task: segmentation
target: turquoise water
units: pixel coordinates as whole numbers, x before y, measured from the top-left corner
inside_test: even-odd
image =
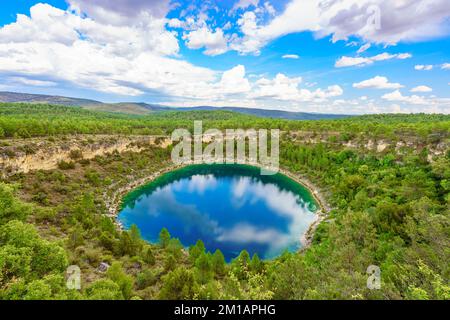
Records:
[[[141,231],[143,238],[151,242],[157,242],[159,233],[163,227],[167,228],[172,236],[180,239],[184,246],[189,246],[201,239],[209,251],[221,250],[228,261],[238,255],[244,248],[251,254],[256,253],[263,258],[268,259],[278,256],[285,250],[294,251],[301,247],[300,239],[315,219],[316,203],[307,189],[284,175],[261,176],[258,168],[242,165],[216,165],[192,165],[166,174],[146,185],[133,191],[124,197],[122,208],[117,219],[127,228],[136,223]]]

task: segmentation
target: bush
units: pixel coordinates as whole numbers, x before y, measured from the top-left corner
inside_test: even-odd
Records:
[[[194,298],[195,293],[197,290],[197,285],[192,271],[182,268],[178,268],[163,277],[163,285],[161,289],[159,294],[159,298],[165,300],[175,300],[190,299]]]
[[[151,246],[147,245],[143,248],[142,257],[144,261],[145,262],[151,265],[154,265],[156,261],[155,257],[152,250]]]
[[[86,290],[86,294],[88,299],[93,300],[123,300],[124,298],[122,293],[118,284],[113,281],[109,279],[103,279],[95,282],[89,287]]]
[[[77,160],[82,158],[83,156],[82,151],[78,149],[74,150],[71,150],[69,153],[69,157],[73,160]]]
[[[122,265],[118,262],[114,262],[111,266],[107,271],[107,277],[118,285],[122,294],[125,299],[130,299],[132,295],[133,282],[133,278],[125,273],[122,268]]]
[[[24,221],[31,212],[32,207],[31,206],[20,201],[15,198],[15,190],[13,186],[5,184],[0,182],[0,225],[14,219]]]
[[[61,162],[58,162],[58,168],[62,170],[67,170],[74,169],[75,167],[75,163],[73,162],[67,162],[63,160],[59,161]]]
[[[157,278],[153,271],[149,269],[145,269],[145,270],[137,274],[136,278],[136,282],[137,288],[141,290],[149,286],[156,284],[157,280]]]

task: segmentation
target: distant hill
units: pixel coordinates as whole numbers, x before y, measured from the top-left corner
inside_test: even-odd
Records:
[[[202,106],[197,107],[185,108],[172,108],[178,111],[199,110],[220,110],[231,111],[251,115],[262,117],[271,118],[283,119],[298,120],[309,120],[332,119],[336,119],[350,117],[350,115],[326,114],[316,113],[294,112],[285,111],[277,110],[273,110],[253,108],[231,107],[220,107]]]
[[[304,120],[336,119],[349,117],[351,115],[324,114],[318,113],[294,112],[253,108],[233,107],[215,107],[209,106],[187,107],[172,107],[155,104],[127,102],[115,103],[104,103],[99,101],[86,99],[58,96],[9,92],[0,92],[0,102],[6,102],[15,103],[24,102],[29,103],[71,106],[76,106],[91,110],[109,112],[116,112],[140,115],[145,115],[155,112],[178,111],[187,111],[198,110],[202,111],[217,110],[222,110],[235,112],[262,117],[279,119]]]
[[[32,103],[55,104],[69,106],[82,106],[89,105],[102,104],[102,102],[87,99],[73,98],[67,97],[46,95],[34,94],[21,93],[11,92],[0,92],[0,102],[21,102]]]

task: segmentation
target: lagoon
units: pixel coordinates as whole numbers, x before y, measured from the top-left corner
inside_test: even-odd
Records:
[[[251,255],[257,253],[262,259],[270,259],[278,256],[286,250],[293,251],[300,249],[302,245],[300,239],[316,219],[317,204],[307,188],[280,173],[270,176],[260,176],[260,169],[252,166],[232,164],[202,164],[188,166],[165,174],[151,182],[131,192],[124,197],[118,219],[126,229],[135,223],[141,231],[143,238],[153,243],[157,243],[159,233],[163,227],[168,229],[172,237],[179,238],[184,246],[194,245],[198,239],[202,240],[209,251],[221,250],[228,261],[236,257],[245,248]]]

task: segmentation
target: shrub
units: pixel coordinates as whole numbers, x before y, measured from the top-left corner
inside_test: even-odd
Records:
[[[159,294],[159,298],[165,300],[174,300],[191,299],[194,297],[197,287],[194,276],[192,271],[182,268],[178,268],[163,277],[163,285]]]
[[[71,150],[69,153],[69,157],[73,160],[77,160],[82,158],[83,156],[82,151],[78,149],[74,150]]]
[[[70,161],[71,162],[67,162],[63,160],[62,159],[59,163],[58,161],[58,168],[62,170],[67,170],[74,169],[75,167],[75,163]]]

